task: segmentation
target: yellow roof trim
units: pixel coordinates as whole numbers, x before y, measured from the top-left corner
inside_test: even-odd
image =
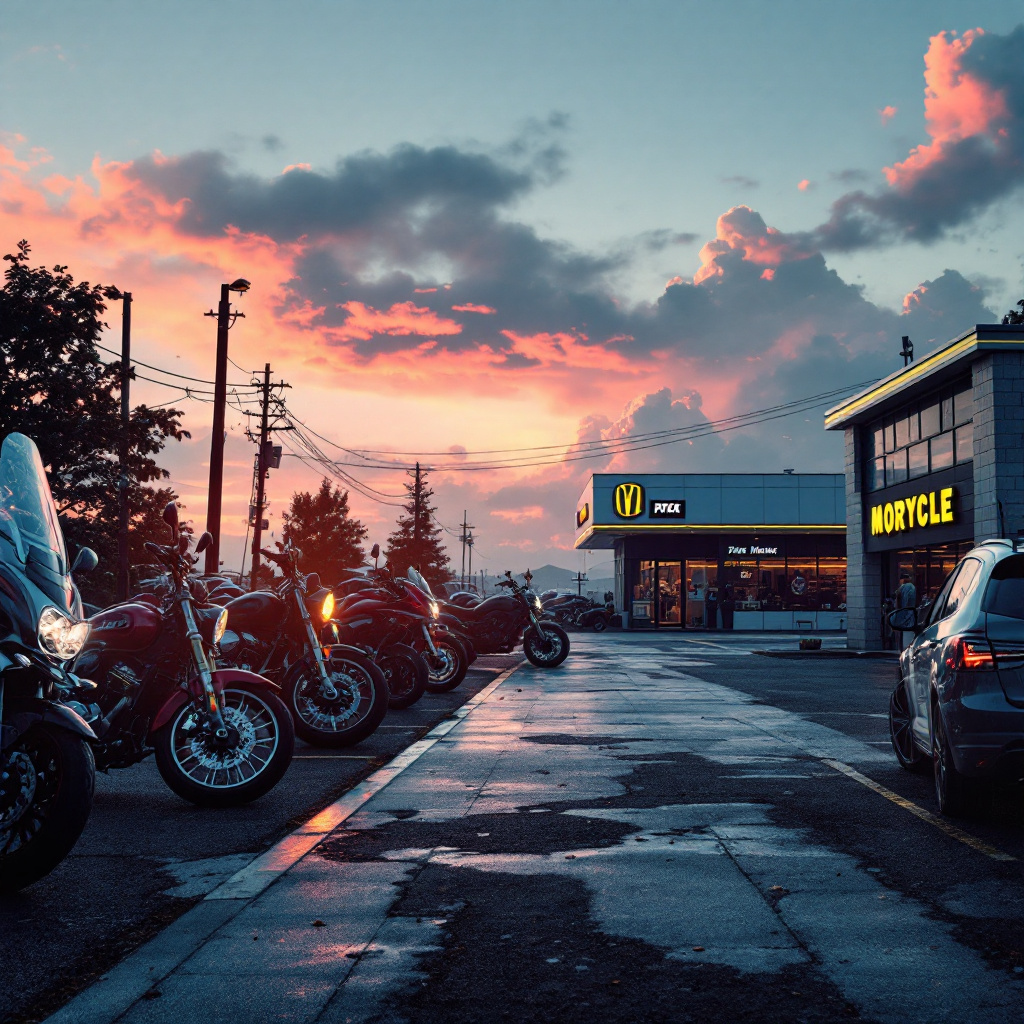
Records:
[[[674,531],[678,533],[710,532],[716,531],[775,532],[809,532],[846,534],[847,527],[843,524],[719,524],[659,525],[649,524],[631,525],[600,524],[592,526],[574,541],[576,549],[596,532],[630,533],[656,531]]]

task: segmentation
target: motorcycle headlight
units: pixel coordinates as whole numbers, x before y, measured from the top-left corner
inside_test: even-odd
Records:
[[[322,620],[326,623],[332,618],[335,605],[335,598],[333,592],[329,592],[323,601],[321,609]]]
[[[214,644],[219,644],[226,632],[228,620],[228,608],[222,608],[219,613],[216,621],[213,633],[213,640]]]
[[[538,596],[534,595],[532,598],[532,605],[535,611],[540,612],[542,609],[542,605],[540,600]]]
[[[431,600],[429,603],[430,612],[432,619],[438,619],[439,615],[439,606],[437,600]]]
[[[73,620],[53,606],[48,606],[42,611],[37,627],[38,644],[43,653],[64,661],[72,660],[82,649],[89,635],[90,627],[87,622]]]

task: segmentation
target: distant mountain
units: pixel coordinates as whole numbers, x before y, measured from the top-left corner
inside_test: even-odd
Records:
[[[577,588],[574,571],[549,564],[536,568],[530,568],[533,575],[532,588],[537,593],[547,590],[552,589],[576,592]],[[599,598],[607,591],[614,589],[614,581],[611,577],[585,580],[582,585],[582,593],[596,592]],[[517,579],[521,579],[521,574],[517,574]]]

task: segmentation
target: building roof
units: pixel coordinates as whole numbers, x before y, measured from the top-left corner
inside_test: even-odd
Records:
[[[825,429],[832,430],[863,422],[911,400],[921,392],[953,378],[965,371],[981,352],[1015,349],[1024,351],[1024,325],[980,324],[918,360],[902,368],[865,390],[830,409],[825,414]]]

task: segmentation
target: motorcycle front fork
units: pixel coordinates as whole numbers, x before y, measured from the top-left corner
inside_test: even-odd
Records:
[[[325,662],[323,651],[301,593],[296,588],[295,597],[306,629],[307,643],[314,656],[321,684],[321,694],[326,701],[335,701],[339,695],[337,689],[333,684]]]

